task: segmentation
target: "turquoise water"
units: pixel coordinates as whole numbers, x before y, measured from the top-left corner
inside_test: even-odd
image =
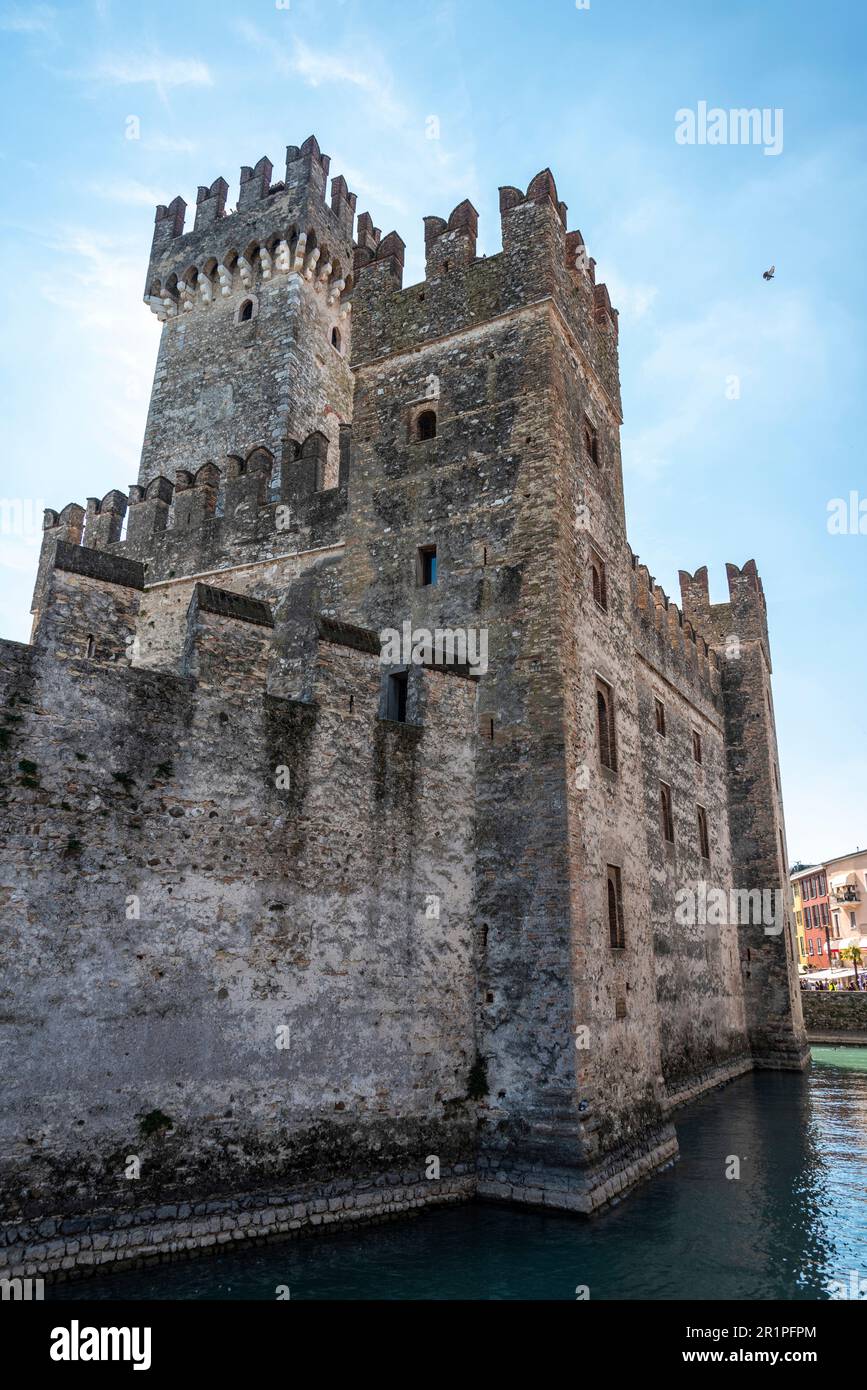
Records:
[[[423,1214],[413,1219],[144,1270],[45,1291],[52,1298],[276,1299],[278,1286],[288,1287],[291,1299],[574,1300],[577,1286],[587,1285],[591,1299],[824,1299],[831,1279],[849,1283],[852,1269],[867,1280],[867,1049],[814,1048],[814,1065],[805,1076],[766,1074],[747,1076],[683,1109],[676,1120],[682,1159],[618,1206],[589,1222],[480,1204]],[[724,1177],[730,1155],[740,1157],[740,1179]]]

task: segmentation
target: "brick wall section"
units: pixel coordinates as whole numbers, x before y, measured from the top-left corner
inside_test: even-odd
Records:
[[[706,570],[681,577],[685,614],[700,628],[712,635],[721,675],[726,733],[729,810],[735,879],[739,887],[777,892],[786,921],[779,935],[768,935],[762,927],[742,927],[739,932],[744,996],[752,1053],[761,1066],[802,1066],[807,1052],[797,975],[797,951],[791,914],[783,807],[773,768],[779,764],[771,688],[771,661],[765,600],[754,561],[743,566],[727,565],[730,603],[710,605]]]
[[[650,592],[645,606],[633,605],[645,831],[647,844],[657,1001],[666,1021],[660,1033],[666,1086],[676,1093],[695,1076],[750,1056],[743,997],[737,925],[681,921],[673,908],[684,892],[695,892],[699,883],[728,892],[734,885],[729,819],[725,734],[722,698],[715,672],[699,669],[689,634],[684,642],[675,614],[655,602]],[[660,806],[660,782],[671,787],[675,840],[672,846],[663,839]],[[710,859],[704,859],[700,851],[697,810],[700,805],[707,813]],[[656,700],[662,703],[665,719],[665,736],[656,731]],[[701,763],[694,759],[693,732],[701,739]]]

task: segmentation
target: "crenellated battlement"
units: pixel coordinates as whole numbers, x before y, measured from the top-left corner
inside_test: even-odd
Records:
[[[369,361],[388,351],[412,350],[421,343],[550,300],[556,304],[569,332],[595,368],[616,412],[620,413],[617,359],[618,316],[605,285],[595,283],[595,262],[588,255],[581,231],[567,232],[567,207],[559,198],[552,172],[545,168],[530,181],[526,193],[510,185],[500,189],[502,251],[490,256],[478,256],[479,214],[470,199],[461,200],[447,217],[432,214],[424,218],[426,272],[424,284],[403,288],[405,244],[395,231],[383,238],[367,213],[359,218],[354,260],[356,291],[353,297],[355,322],[353,359],[356,364]]]
[[[291,196],[296,203],[324,201],[327,177],[330,167],[330,157],[322,154],[316,137],[311,134],[301,147],[287,145],[285,180],[272,184],[273,162],[263,155],[254,166],[241,166],[237,209],[227,213],[226,207],[229,185],[221,175],[208,185],[198,187],[196,219],[192,233],[185,233],[186,202],[179,194],[169,205],[158,205],[155,217],[154,249],[160,251],[173,241],[188,236],[225,218],[253,209],[266,199],[282,194]],[[350,192],[342,175],[332,180],[331,211],[343,224],[345,232],[351,237],[352,224],[346,215],[355,211],[356,196]]]
[[[637,557],[633,555],[633,602],[639,617],[666,635],[676,651],[691,650],[685,645],[688,640],[695,648],[700,672],[706,667],[717,674],[716,682],[710,677],[715,689],[719,688],[718,674],[723,666],[717,651],[726,649],[733,639],[759,640],[767,648],[767,614],[763,586],[754,560],[748,561],[742,568],[730,563],[726,565],[730,602],[715,604],[710,603],[708,569],[704,565],[693,573],[683,570],[679,571],[682,609],[671,601]]]
[[[556,211],[564,229],[567,227],[567,205],[559,199],[553,174],[549,168],[545,168],[530,181],[526,193],[522,193],[520,189],[513,186],[502,186],[499,191],[499,201],[501,216],[505,216],[516,208],[535,203],[539,205],[549,201]]]
[[[328,438],[316,430],[303,441],[286,440],[282,458],[275,458],[268,449],[257,445],[244,454],[228,455],[219,466],[210,461],[195,471],[178,469],[173,480],[160,474],[145,484],[132,484],[127,495],[111,489],[102,499],[89,498],[86,509],[72,502],[61,511],[44,510],[42,552],[32,608],[37,613],[58,544],[147,561],[149,584],[170,576],[195,573],[204,568],[271,558],[340,543],[345,532],[350,454],[350,429],[341,430],[339,456],[331,467]]]
[[[755,561],[751,558],[741,567],[731,563],[726,563],[726,575],[730,602],[715,604],[710,603],[708,569],[703,565],[693,574],[682,570],[679,575],[684,608],[696,622],[702,623],[711,634],[718,645],[735,638],[759,641],[763,645],[770,668],[770,650],[767,617],[767,608],[763,586]]]
[[[228,182],[222,176],[198,189],[194,230],[185,233],[186,204],[180,196],[156,209],[154,236],[145,292],[145,301],[161,321],[211,305],[238,292],[246,293],[280,275],[298,275],[324,292],[330,305],[343,301],[352,289],[353,220],[357,201],[342,175],[332,179],[330,205],[324,201],[329,162],[312,135],[301,147],[287,146],[285,180],[272,184],[273,164],[267,156],[241,169],[237,209],[227,213]]]
[[[357,276],[360,271],[374,268],[385,277],[383,283],[397,289],[401,289],[405,258],[405,243],[396,231],[392,231],[383,238],[379,228],[374,227],[369,213],[361,214],[358,225],[359,239],[354,249],[354,269]]]
[[[282,501],[288,500],[281,478],[284,473],[311,473],[310,485],[290,484],[291,495],[336,485],[338,436],[352,416],[351,348],[355,199],[342,175],[331,180],[330,202],[325,199],[330,162],[312,135],[303,145],[287,147],[286,178],[274,183],[274,168],[267,155],[242,169],[236,211],[227,211],[228,184],[222,176],[199,188],[195,228],[185,233],[180,201],[159,209],[145,300],[163,326],[137,483],[144,490],[158,476],[172,480],[172,498],[147,498],[159,528],[166,499],[182,525],[198,526],[221,511],[221,492],[238,491],[243,517],[254,507],[255,487],[245,479],[250,443],[268,449],[275,462],[269,489]],[[326,458],[306,466],[315,433],[328,439]],[[101,519],[93,534],[118,536],[118,524]],[[201,471],[207,464],[219,468],[219,476]]]
[[[716,652],[701,629],[664,591],[638,556],[632,553],[632,596],[634,612],[640,625],[656,634],[667,651],[689,676],[708,688],[716,700],[720,694],[720,663]]]
[[[476,258],[478,227],[478,212],[469,200],[464,200],[455,207],[447,220],[434,216],[424,217],[426,261],[426,278],[430,279],[441,273],[448,273],[451,269],[471,264]]]

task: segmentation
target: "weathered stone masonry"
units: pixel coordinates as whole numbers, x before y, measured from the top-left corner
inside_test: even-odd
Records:
[[[243,172],[238,211],[227,215],[225,180],[200,188],[194,229],[185,233],[182,200],[158,211],[145,297],[163,325],[139,478],[129,490],[48,513],[35,593],[33,645],[2,643],[4,806],[2,1050],[6,1097],[0,1128],[6,1263],[23,1274],[68,1273],[481,1196],[590,1213],[677,1155],[672,1106],[753,1066],[802,1067],[807,1055],[789,938],[752,929],[679,925],[676,894],[692,884],[782,888],[786,875],[764,599],[754,565],[729,568],[731,604],[710,605],[705,571],[684,575],[681,613],[628,547],[620,460],[617,316],[546,170],[522,190],[501,189],[503,252],[479,258],[473,205],[425,219],[426,281],[403,289],[403,241],[381,234],[339,177],[325,198],[329,162],[313,138],[287,151],[286,179],[274,185],[268,159]],[[408,621],[416,628],[485,629],[490,653],[484,674],[427,663],[409,670],[405,719],[397,717],[377,633]],[[617,765],[601,765],[598,690],[609,691]],[[623,940],[612,938],[608,884],[620,884]],[[661,833],[660,783],[670,788],[673,842]],[[437,583],[421,583],[423,551],[436,547]]]

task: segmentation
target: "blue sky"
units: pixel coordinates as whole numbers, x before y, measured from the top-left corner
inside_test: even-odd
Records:
[[[225,175],[234,202],[239,168],[268,153],[280,178],[285,147],[313,133],[384,232],[396,227],[408,244],[406,284],[423,276],[422,217],[471,198],[480,212],[480,253],[499,250],[498,185],[522,185],[548,164],[621,314],[625,481],[631,545],[675,599],[678,570],[710,566],[712,599],[726,599],[725,562],[756,557],[768,597],[790,857],[811,861],[867,845],[867,753],[865,745],[867,534],[829,535],[829,499],[867,494],[865,358],[865,8],[840,1],[593,0],[585,11],[570,0],[293,0],[287,9],[270,0],[100,0],[36,5],[0,0],[2,252],[5,331],[2,336],[2,497],[22,499],[25,518],[134,481],[160,325],[141,303],[155,205]],[[783,109],[783,150],[774,157],[755,145],[678,145],[675,112],[709,106]],[[39,529],[0,536],[0,636],[26,641]],[[127,139],[131,115],[140,123],[140,139]],[[772,262],[778,273],[770,285],[760,275]]]

